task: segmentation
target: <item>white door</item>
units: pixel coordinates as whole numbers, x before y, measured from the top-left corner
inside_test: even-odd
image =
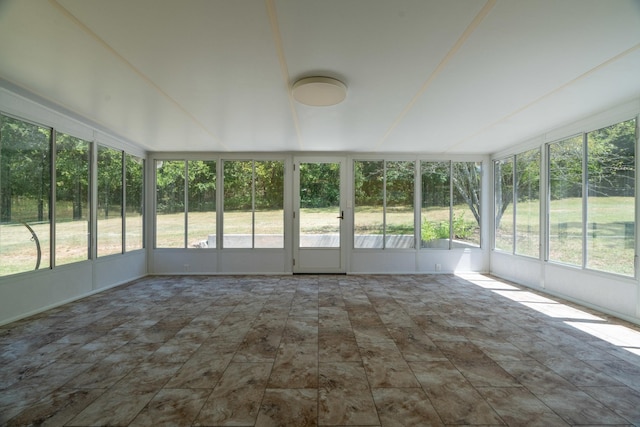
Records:
[[[294,256],[293,273],[346,273],[345,230],[345,189],[346,171],[344,158],[331,157],[299,157],[294,159],[294,219],[293,224]]]

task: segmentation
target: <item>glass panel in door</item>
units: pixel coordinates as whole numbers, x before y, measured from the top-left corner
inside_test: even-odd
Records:
[[[294,272],[323,273],[344,272],[344,254],[341,249],[343,245],[343,235],[342,230],[344,217],[343,204],[343,192],[341,186],[344,181],[344,163],[343,159],[330,160],[325,158],[321,159],[296,159],[296,169],[294,187],[295,194],[298,200],[295,201],[296,215],[294,222]]]
[[[300,163],[300,196],[299,223],[300,247],[317,248],[333,248],[340,247],[340,218],[341,214],[340,205],[340,163]]]

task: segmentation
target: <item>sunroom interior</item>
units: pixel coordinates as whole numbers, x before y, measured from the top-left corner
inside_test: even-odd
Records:
[[[640,92],[640,6],[637,0],[502,2],[493,0],[441,1],[163,1],[4,0],[0,8],[0,325],[149,275],[407,274],[486,273],[640,323],[637,163]],[[346,94],[334,105],[307,105],[295,98],[292,88],[308,77],[321,77]]]

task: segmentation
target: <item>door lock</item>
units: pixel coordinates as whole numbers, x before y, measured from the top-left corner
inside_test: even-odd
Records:
[[[336,218],[338,218],[342,220],[344,220],[344,211],[341,211],[341,215]]]

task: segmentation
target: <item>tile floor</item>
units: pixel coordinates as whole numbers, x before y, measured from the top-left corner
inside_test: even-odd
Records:
[[[431,425],[640,425],[640,329],[589,310],[563,303],[481,275],[321,276],[244,277],[148,277],[0,328],[0,422],[7,425],[124,426],[192,425],[196,426]]]

